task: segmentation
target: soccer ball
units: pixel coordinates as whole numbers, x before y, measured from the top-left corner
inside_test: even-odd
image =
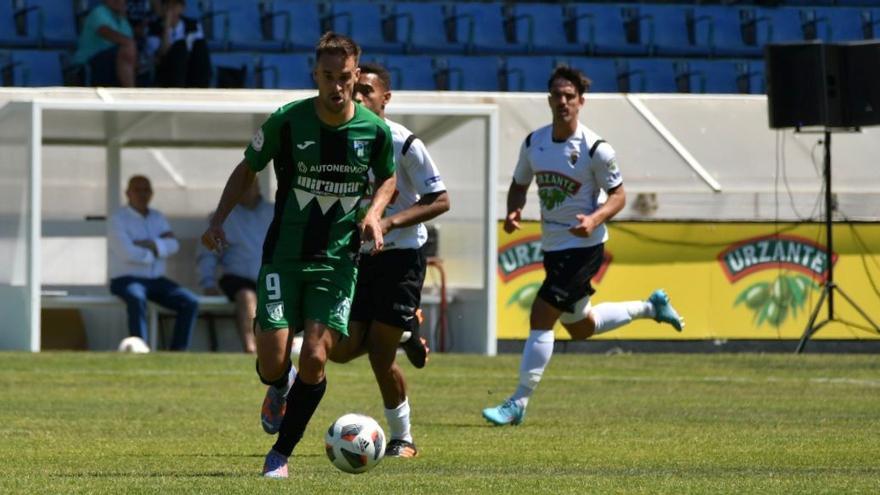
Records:
[[[332,424],[325,435],[326,453],[333,465],[345,472],[356,474],[368,471],[381,461],[385,452],[385,436],[383,430],[373,418],[359,414],[350,413],[342,416]]]
[[[150,351],[149,346],[139,337],[135,336],[131,336],[123,339],[120,343],[118,348],[119,352],[134,353],[149,353]]]

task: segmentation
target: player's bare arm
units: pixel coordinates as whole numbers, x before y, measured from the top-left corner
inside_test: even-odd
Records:
[[[417,203],[408,208],[388,217],[382,218],[381,225],[383,234],[387,233],[391,230],[412,226],[432,219],[444,213],[450,209],[450,203],[447,191],[440,191],[422,196]]]
[[[225,234],[222,226],[228,215],[257,177],[247,164],[247,160],[243,159],[232,172],[225,186],[214,215],[211,219],[209,226],[202,236],[201,240],[204,246],[210,250],[215,251],[221,250],[226,243]]]
[[[509,234],[520,228],[521,215],[522,209],[526,203],[528,189],[528,185],[521,185],[512,180],[507,197],[507,214],[505,219],[504,228],[505,232]]]
[[[383,232],[381,222],[381,216],[389,203],[396,189],[396,173],[392,173],[389,177],[387,177],[379,183],[377,180],[374,196],[370,206],[361,224],[361,239],[364,241],[374,241],[375,248],[375,252],[381,251],[384,246]]]
[[[608,191],[607,190],[608,197],[606,202],[590,215],[580,214],[576,215],[577,224],[569,230],[573,235],[580,237],[589,237],[598,226],[612,219],[618,213],[622,210],[625,205],[625,193],[623,183],[618,186]]]

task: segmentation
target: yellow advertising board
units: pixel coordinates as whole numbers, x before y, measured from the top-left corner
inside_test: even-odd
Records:
[[[687,321],[682,333],[650,320],[639,320],[595,339],[672,340],[737,339],[799,339],[812,311],[816,307],[829,266],[825,250],[825,228],[823,224],[640,222],[616,222],[611,224],[604,263],[592,283],[596,291],[591,303],[643,300],[656,288],[666,288],[675,307]],[[544,277],[539,222],[525,222],[522,229],[512,234],[503,233],[503,222],[498,222],[498,339],[526,339],[529,329],[529,308]],[[833,244],[834,280],[874,321],[880,323],[880,224],[835,224]],[[834,321],[815,333],[813,339],[880,339],[880,335],[867,330],[868,324],[839,294],[835,292]],[[558,323],[555,336],[563,340],[570,337]],[[828,316],[827,302],[819,311],[820,320]]]

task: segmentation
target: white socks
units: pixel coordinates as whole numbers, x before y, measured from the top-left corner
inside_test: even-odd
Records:
[[[590,310],[595,323],[595,330],[594,335],[596,335],[613,330],[628,323],[634,319],[645,318],[654,318],[654,312],[653,305],[646,301],[631,301],[627,302],[602,303],[595,306]]]
[[[524,347],[519,374],[520,376],[519,385],[511,399],[519,402],[525,407],[528,402],[529,397],[537,386],[552,356],[554,343],[554,335],[553,330],[542,330],[532,329]]]
[[[393,409],[385,409],[385,415],[390,432],[390,438],[412,442],[412,438],[410,430],[410,407],[408,401],[408,397],[399,405]]]

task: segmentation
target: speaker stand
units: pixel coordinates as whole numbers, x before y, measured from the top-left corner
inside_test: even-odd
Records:
[[[835,292],[839,293],[870,325],[876,333],[880,333],[880,328],[863,309],[858,306],[834,281],[833,245],[832,219],[833,215],[832,183],[831,176],[831,130],[827,128],[824,131],[824,156],[825,212],[826,245],[825,250],[828,267],[827,273],[817,305],[813,310],[805,330],[796,349],[796,353],[802,353],[808,340],[816,332],[827,324],[836,321],[847,323],[835,316],[834,307],[834,298]],[[816,324],[817,318],[822,306],[827,298],[827,317]]]

